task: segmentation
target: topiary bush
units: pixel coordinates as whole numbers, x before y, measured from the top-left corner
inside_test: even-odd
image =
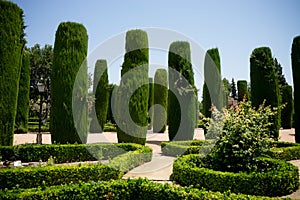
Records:
[[[160,108],[158,107],[154,108],[154,113],[153,132],[156,133],[162,133],[166,130],[167,120],[167,111],[168,105],[167,107],[168,101],[168,77],[167,70],[163,69],[157,69],[155,73],[154,82],[154,105],[158,105],[162,106]]]
[[[118,92],[117,99],[114,105],[117,111],[115,118],[118,126],[117,133],[118,141],[119,143],[126,142],[131,142],[141,144],[145,144],[148,124],[148,98],[149,94],[148,75],[148,62],[149,58],[148,41],[148,37],[146,32],[141,30],[131,30],[126,33],[126,44],[125,46],[126,52],[123,65],[122,65],[120,86],[118,88]],[[125,115],[129,109],[130,116]],[[133,123],[130,123],[132,119]]]
[[[30,55],[28,51],[24,50],[22,58],[22,65],[20,75],[19,88],[18,97],[17,110],[15,122],[15,132],[18,133],[27,133],[28,131],[28,127],[29,107],[29,103],[30,83]]]
[[[13,145],[13,141],[14,127],[17,109],[18,92],[20,75],[20,71],[22,56],[23,49],[26,42],[24,38],[25,33],[24,32],[25,28],[23,18],[23,10],[19,8],[16,4],[8,1],[0,1],[0,70],[0,103],[0,146],[5,145]]]
[[[251,90],[251,96],[252,106],[258,108],[265,100],[265,105],[270,105],[273,107],[278,107],[280,102],[280,96],[278,84],[278,80],[277,73],[275,70],[274,61],[272,57],[271,49],[267,47],[262,47],[254,49],[251,55],[250,60],[250,68]],[[279,135],[280,121],[280,110],[273,116],[272,120],[272,124],[270,133],[270,137],[274,138],[274,139],[278,140]]]
[[[235,193],[240,193],[253,195],[270,196],[281,196],[289,194],[297,190],[299,186],[299,176],[297,167],[284,161],[265,158],[261,158],[257,159],[255,165],[257,165],[259,170],[256,170],[248,173],[244,172],[228,172],[218,171],[210,167],[203,158],[196,154],[191,154],[180,157],[176,159],[173,165],[173,177],[176,182],[184,186],[192,185],[197,188],[203,188],[214,191],[224,192],[229,190]]]
[[[293,74],[294,92],[294,100],[295,122],[294,120],[295,128],[295,139],[297,143],[300,143],[300,106],[298,102],[300,101],[300,36],[298,36],[293,39],[291,54],[292,70]]]
[[[292,86],[288,85],[284,85],[281,89],[281,104],[283,104],[285,105],[281,112],[281,127],[285,129],[291,129],[292,127],[292,119],[294,107],[293,96]]]
[[[197,189],[190,187],[183,187],[173,186],[167,183],[163,184],[139,178],[139,179],[116,180],[93,182],[86,183],[72,184],[61,186],[55,186],[43,188],[25,189],[26,190],[18,189],[7,191],[0,191],[0,198],[4,200],[9,199],[52,199],[112,199],[147,199],[151,200],[162,199],[174,200],[181,199],[189,199],[193,200],[204,199],[228,199],[253,200],[257,199],[261,200],[278,199],[280,198],[274,198],[258,196],[253,196],[240,194],[236,194],[229,192],[224,192],[224,193],[208,191],[204,189]]]
[[[169,140],[188,140],[193,139],[194,135],[194,129],[196,125],[196,90],[194,84],[194,75],[192,67],[191,60],[190,46],[188,42],[180,41],[171,43],[169,49],[168,59],[169,73],[169,89],[170,91],[168,97],[168,123],[169,125],[168,130],[169,136]]]
[[[238,93],[238,101],[243,101],[244,99],[248,100],[249,98],[248,88],[247,81],[245,80],[239,80],[237,81]]]
[[[88,88],[87,83],[87,67],[85,61],[87,53],[88,41],[87,31],[83,25],[73,22],[62,22],[58,27],[55,37],[53,60],[53,64],[51,72],[51,101],[50,124],[51,137],[52,143],[58,143],[62,144],[69,143],[86,143],[88,130],[87,92]],[[80,85],[74,87],[76,76],[80,74]],[[73,114],[72,104],[76,104],[77,108]],[[74,119],[73,116],[77,116],[80,115],[80,119]],[[81,124],[76,127],[74,120]],[[72,99],[73,93],[76,98]]]
[[[95,66],[94,73],[93,88],[93,92],[95,96],[95,103],[94,105],[95,113],[92,114],[92,118],[90,126],[90,132],[93,133],[99,133],[103,132],[104,126],[106,122],[108,109],[109,99],[108,80],[107,65],[107,61],[105,60],[97,60]]]

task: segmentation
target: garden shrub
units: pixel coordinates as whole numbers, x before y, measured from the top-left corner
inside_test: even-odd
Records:
[[[295,119],[294,123],[295,127],[295,138],[297,143],[300,143],[300,104],[298,103],[300,100],[300,36],[298,36],[293,39],[291,54],[291,59],[293,76],[294,90],[294,103]]]
[[[248,100],[249,98],[248,88],[247,81],[245,80],[239,80],[237,81],[238,95],[238,101],[243,101],[244,99]]]
[[[121,72],[121,81],[118,90],[117,101],[114,105],[117,111],[115,118],[118,125],[117,133],[118,141],[119,143],[126,142],[131,142],[141,144],[145,144],[148,125],[148,98],[149,94],[148,75],[148,62],[149,58],[148,41],[148,37],[146,32],[141,30],[131,30],[126,33],[126,42],[125,46],[126,52],[125,54]],[[130,117],[125,115],[127,110],[129,110]],[[134,124],[130,124],[131,120],[134,122]],[[125,100],[127,96],[129,99]]]
[[[192,67],[191,60],[190,43],[182,41],[172,42],[169,48],[168,58],[169,74],[169,89],[170,91],[168,97],[168,126],[169,140],[188,140],[193,139],[194,135],[194,129],[196,126],[196,90],[194,84],[194,73]]]
[[[224,193],[208,191],[204,189],[198,189],[190,187],[181,187],[173,186],[167,183],[163,184],[154,182],[144,179],[138,179],[116,180],[93,182],[86,183],[72,184],[61,186],[55,186],[43,188],[42,187],[30,189],[22,189],[8,190],[0,192],[0,198],[4,200],[13,199],[86,199],[145,199],[149,200],[166,199],[170,200],[187,199],[195,200],[202,199],[228,199],[254,200],[259,199],[261,200],[276,199],[280,198],[274,198],[258,196],[253,196],[241,194],[236,194],[229,192],[224,192]]]
[[[258,108],[265,100],[265,105],[269,105],[273,107],[278,107],[280,104],[280,94],[279,90],[277,73],[275,69],[274,61],[272,57],[271,49],[267,47],[263,47],[254,49],[251,55],[250,60],[250,68],[251,90],[251,96],[252,106]],[[270,137],[271,137],[277,140],[279,136],[280,120],[280,109],[272,118],[272,125],[270,128]]]
[[[154,108],[154,113],[153,132],[156,133],[162,133],[166,130],[167,120],[167,116],[166,116],[168,112],[167,110],[168,98],[168,77],[167,70],[163,69],[157,69],[155,73],[154,80],[154,105],[159,105],[164,109],[158,108]]]
[[[55,38],[53,57],[53,64],[51,72],[51,101],[50,124],[51,137],[52,143],[58,143],[62,144],[71,143],[86,143],[88,130],[87,90],[88,92],[87,75],[87,68],[85,59],[87,55],[88,41],[87,31],[83,25],[73,22],[62,22],[58,27]],[[80,78],[80,86],[78,85],[74,87],[76,76],[78,81]],[[76,105],[76,109],[73,114],[72,104]],[[76,119],[72,116],[77,116],[80,115],[80,119]],[[75,122],[80,123],[75,127]],[[72,99],[72,95],[77,98]]]
[[[14,127],[17,109],[18,93],[22,55],[23,49],[26,42],[24,38],[25,33],[24,32],[25,27],[23,17],[23,10],[19,8],[16,4],[8,1],[0,1],[0,40],[1,42],[0,49],[0,103],[0,146],[5,145],[13,145],[13,141]]]
[[[93,111],[96,113],[92,113],[92,118],[90,126],[90,132],[93,133],[99,133],[103,132],[104,126],[106,122],[109,100],[108,101],[109,96],[108,83],[107,60],[97,60],[95,66],[94,73],[93,88],[93,92],[95,96],[95,100],[94,107]]]
[[[281,89],[281,103],[285,105],[281,112],[281,127],[285,129],[291,129],[292,127],[292,119],[294,108],[293,95],[292,86],[288,85],[284,85]]]
[[[205,160],[198,155],[194,154],[190,154],[177,158],[173,165],[173,177],[176,182],[184,186],[191,186],[198,188],[205,188],[209,190],[224,192],[230,190],[231,192],[255,195],[270,196],[281,196],[289,194],[297,190],[299,186],[299,179],[298,168],[289,163],[283,161],[265,158],[260,158],[256,160],[257,170],[249,173],[243,172],[236,172],[238,173],[217,171],[209,167]]]

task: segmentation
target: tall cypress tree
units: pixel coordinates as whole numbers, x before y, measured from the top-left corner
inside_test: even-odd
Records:
[[[188,42],[178,41],[174,42],[170,45],[168,58],[169,72],[169,86],[170,92],[168,98],[169,109],[168,110],[169,136],[169,140],[189,140],[193,139],[194,135],[194,131],[196,120],[196,95],[194,83],[194,75],[192,67],[191,60],[190,46]]]
[[[221,68],[219,52],[217,48],[212,48],[214,49],[210,49],[206,52],[204,66],[204,78],[205,82],[203,88],[203,105],[202,114],[206,117],[211,117],[211,112],[210,110],[212,105],[216,106],[216,108],[220,110],[225,104],[225,100],[223,98],[224,89],[222,86],[221,72]]]
[[[24,50],[22,60],[22,64],[20,76],[19,86],[18,101],[16,118],[15,123],[15,128],[16,128],[15,132],[22,133],[27,133],[28,129],[28,123],[29,107],[29,103],[30,83],[30,55],[28,51]]]
[[[238,101],[243,101],[245,99],[249,99],[249,95],[248,90],[247,81],[245,80],[238,80],[237,84],[238,92]]]
[[[281,126],[285,129],[290,129],[292,126],[292,117],[293,115],[294,105],[292,93],[292,86],[288,85],[285,85],[281,87],[281,95],[282,99],[281,103],[286,105],[285,106],[282,110],[281,113]]]
[[[300,103],[299,105],[300,99],[300,36],[298,36],[293,39],[291,56],[292,62],[293,79],[294,85],[294,102],[295,120],[294,122],[295,126],[295,139],[297,143],[300,143]]]
[[[97,60],[94,71],[93,91],[95,96],[95,105],[94,103],[95,109],[95,113],[93,116],[90,127],[90,132],[94,133],[101,132],[103,131],[105,123],[106,123],[108,108],[109,101],[108,98],[109,98],[108,81],[107,64],[106,60]]]
[[[23,20],[23,10],[19,8],[16,4],[6,1],[0,1],[0,103],[0,146],[5,145],[13,145],[13,140],[14,128],[17,106],[20,72],[22,53],[25,44],[24,33],[25,26]]]
[[[51,71],[51,102],[50,123],[51,137],[52,143],[86,143],[88,128],[87,95],[88,84],[87,81],[87,67],[85,59],[87,55],[88,39],[87,32],[84,25],[73,22],[63,22],[58,27],[55,37],[53,60],[53,67]],[[77,109],[75,110],[72,109],[72,104],[76,105]],[[76,86],[74,86],[76,75],[78,81]],[[80,117],[80,119],[74,117]]]
[[[232,78],[231,85],[231,97],[235,99],[236,99],[236,94],[237,96],[236,92],[237,93],[236,89],[236,85],[234,79],[235,78]]]
[[[148,119],[148,99],[149,95],[148,74],[148,62],[149,58],[148,41],[148,37],[146,31],[138,30],[131,30],[126,33],[126,43],[125,47],[126,51],[123,65],[122,65],[120,86],[118,88],[118,96],[116,101],[117,103],[117,115],[115,119],[118,125],[117,132],[118,142],[131,142],[141,144],[145,144],[147,131]],[[129,112],[130,116],[125,114]]]
[[[163,69],[158,69],[155,74],[154,81],[154,105],[159,105],[162,107],[157,107],[154,109],[154,113],[153,132],[156,133],[162,133],[166,130],[167,116],[168,93],[168,79],[167,70]]]
[[[148,124],[148,128],[150,131],[153,125],[153,118],[154,112],[151,108],[154,104],[154,87],[153,78],[149,78],[149,90],[148,107],[148,120],[149,126]]]
[[[265,101],[265,105],[270,105],[273,107],[278,107],[280,103],[280,96],[278,84],[278,79],[276,69],[275,71],[274,61],[272,57],[271,49],[267,47],[262,47],[254,49],[251,55],[250,60],[250,67],[251,89],[251,95],[252,105],[257,108]],[[279,134],[280,122],[280,111],[270,120],[273,124],[270,129],[270,136],[274,138],[274,139],[278,139]]]

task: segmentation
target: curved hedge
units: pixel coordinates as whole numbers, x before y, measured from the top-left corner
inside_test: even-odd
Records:
[[[37,187],[41,185],[47,186],[64,184],[72,182],[77,183],[80,181],[91,181],[115,179],[119,179],[128,171],[142,164],[151,160],[152,156],[152,151],[150,148],[135,144],[128,144],[121,146],[122,150],[116,150],[107,145],[101,149],[97,149],[103,151],[103,155],[105,159],[109,159],[109,162],[105,164],[88,164],[66,165],[62,165],[39,167],[8,168],[0,169],[0,183],[1,181],[0,189],[10,189],[14,187],[27,188]],[[72,148],[66,151],[73,151],[78,149]],[[76,152],[85,158],[82,152]],[[124,150],[129,150],[125,154]],[[79,161],[85,160],[84,158]]]
[[[87,31],[84,25],[73,22],[62,22],[58,27],[55,36],[55,40],[53,54],[53,64],[51,72],[51,103],[50,122],[51,140],[53,144],[56,143],[64,144],[71,143],[86,143],[88,130],[88,115],[86,98],[88,89],[87,82],[87,66],[81,66],[85,60],[87,55],[88,41]],[[81,82],[80,86],[74,87],[76,76],[79,75],[79,70],[81,70]],[[76,113],[73,113],[72,104],[76,104],[77,108]],[[80,125],[76,125],[73,120],[80,121]],[[80,114],[80,120],[73,117]],[[73,95],[77,98],[72,99]]]
[[[289,163],[283,161],[265,158],[260,158],[257,165],[266,167],[263,171],[259,171],[248,173],[242,172],[238,173],[215,171],[209,168],[201,167],[205,165],[199,155],[191,154],[177,158],[173,165],[173,177],[176,182],[184,186],[188,185],[192,185],[197,188],[205,188],[209,190],[224,192],[230,190],[231,192],[255,195],[270,196],[281,196],[289,194],[297,190],[299,186],[299,177],[298,168]]]
[[[23,48],[25,44],[24,33],[25,26],[23,20],[23,10],[19,8],[16,4],[8,1],[0,1],[0,70],[0,114],[0,146],[5,145],[13,145],[13,141],[14,127],[17,107],[18,93],[20,73],[22,54]]]
[[[279,90],[277,73],[275,69],[274,61],[272,57],[271,49],[267,47],[263,47],[254,49],[251,55],[250,60],[250,68],[251,90],[251,96],[252,106],[257,108],[265,101],[266,106],[270,105],[273,107],[278,107],[280,102],[280,95]],[[271,118],[272,125],[270,129],[270,136],[274,138],[274,139],[278,139],[279,135],[280,121],[280,110],[278,110],[278,113]]]
[[[108,76],[107,67],[107,61],[102,59],[96,61],[94,72],[93,88],[93,92],[95,96],[94,111],[91,122],[90,127],[90,132],[93,133],[99,133],[103,132],[107,117],[109,100]]]
[[[154,113],[153,130],[154,133],[162,133],[166,130],[167,120],[167,116],[168,92],[168,77],[167,70],[165,69],[157,69],[155,73],[154,80],[154,105],[158,104],[164,108],[164,110],[160,109],[154,109]]]
[[[44,188],[41,187],[32,189],[19,189],[7,191],[0,191],[0,198],[4,200],[17,199],[83,199],[113,199],[117,200],[130,199],[145,199],[149,200],[166,199],[170,200],[187,199],[193,200],[206,199],[224,199],[231,200],[229,199],[252,200],[261,200],[276,199],[267,197],[245,195],[241,194],[236,194],[228,192],[223,193],[217,192],[207,191],[204,189],[199,190],[191,187],[183,187],[173,186],[169,184],[163,184],[150,181],[146,179],[142,179],[115,180],[74,184],[70,184],[66,186],[55,186]]]

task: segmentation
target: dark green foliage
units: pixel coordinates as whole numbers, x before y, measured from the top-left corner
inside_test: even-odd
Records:
[[[108,100],[109,100],[108,106],[107,117],[107,121],[113,124],[117,124],[116,123],[113,116],[112,109],[112,93],[116,86],[115,84],[109,84],[108,86],[109,96]]]
[[[154,104],[154,87],[153,78],[149,78],[149,89],[148,106],[148,120],[149,126],[148,124],[148,128],[150,131],[153,125],[153,118],[154,112],[153,107],[151,110],[151,108]]]
[[[46,188],[38,188],[21,190],[21,189],[0,192],[0,198],[4,200],[17,199],[57,199],[113,199],[117,200],[130,199],[142,199],[153,200],[162,199],[169,200],[188,199],[192,200],[207,199],[246,200],[259,200],[280,199],[278,198],[274,198],[258,196],[259,197],[240,194],[236,194],[229,192],[222,193],[209,191],[202,189],[201,190],[191,187],[183,187],[173,186],[167,183],[164,184],[158,183],[145,179],[137,178],[139,179],[115,180],[94,182],[74,184],[59,186],[54,186]]]
[[[85,59],[87,54],[88,37],[85,27],[81,24],[70,22],[62,22],[59,26],[56,32],[55,38],[53,62],[53,67],[51,73],[51,99],[50,126],[52,143],[59,143],[63,144],[68,143],[85,143],[86,141],[88,129],[87,96],[87,68]],[[74,87],[75,78],[78,74],[78,85]],[[77,106],[73,113],[72,111],[72,103]],[[80,115],[80,119],[72,118],[79,115]],[[79,123],[76,128],[75,120]],[[75,99],[72,99],[72,95],[74,95]]]
[[[25,28],[23,20],[23,12],[16,4],[6,1],[0,1],[0,84],[0,127],[0,145],[13,145],[13,141],[14,127],[17,108],[17,104],[19,84],[20,73],[22,54],[25,43],[24,34],[24,30]]]
[[[284,76],[282,72],[282,67],[280,63],[278,62],[276,58],[274,60],[275,70],[277,71],[278,77],[278,81],[279,87],[286,86],[284,85],[288,85]]]
[[[288,85],[285,85],[281,87],[281,103],[286,105],[285,106],[281,112],[281,125],[284,129],[288,129],[292,128],[292,119],[294,106],[293,103],[293,95],[292,86]]]
[[[244,99],[248,100],[249,99],[249,95],[248,90],[247,81],[245,80],[238,80],[237,84],[238,92],[238,101],[243,101]]]
[[[94,76],[93,91],[95,95],[95,102],[93,111],[95,111],[92,116],[92,119],[90,127],[90,132],[95,133],[103,132],[104,126],[106,122],[109,100],[108,77],[107,68],[107,64],[106,60],[98,60],[96,63],[94,72]]]
[[[251,90],[251,97],[252,105],[257,108],[265,101],[266,101],[265,105],[270,105],[273,107],[278,107],[280,104],[280,95],[279,90],[277,73],[275,70],[274,61],[272,57],[271,49],[267,47],[262,47],[254,49],[251,55],[250,60],[250,68]],[[279,136],[280,120],[281,115],[279,111],[271,120],[273,124],[270,130],[270,136],[277,140]]]
[[[148,124],[148,98],[149,94],[148,75],[148,61],[149,57],[148,42],[148,38],[147,33],[141,30],[131,30],[126,33],[126,44],[125,46],[126,52],[123,65],[122,65],[120,86],[118,88],[118,94],[116,106],[118,111],[117,116],[118,120],[115,118],[118,125],[118,129],[117,134],[119,143],[124,142],[132,142],[141,144],[145,144]],[[129,110],[130,117],[124,113]],[[129,123],[132,119],[133,123]]]
[[[300,98],[300,36],[298,36],[293,39],[293,40],[291,56],[292,62],[293,79],[294,85],[294,102],[295,120],[294,122],[295,126],[295,139],[297,143],[300,143]]]
[[[211,117],[211,112],[210,110],[212,105],[216,106],[219,110],[224,106],[226,102],[223,98],[224,97],[223,93],[225,92],[224,88],[222,87],[221,74],[221,69],[219,52],[217,48],[212,48],[214,49],[210,49],[206,52],[204,66],[204,78],[205,82],[203,88],[203,107],[202,114],[206,117]]]
[[[25,51],[24,53],[23,51],[22,63],[20,76],[19,87],[18,98],[17,111],[15,123],[15,132],[20,133],[27,133],[28,129],[29,106],[29,102],[30,84],[30,56],[29,52]]]
[[[168,77],[167,70],[163,69],[158,69],[155,74],[154,81],[154,103],[155,105],[159,105],[162,107],[158,107],[154,110],[154,114],[153,131],[155,133],[162,133],[166,130],[167,118],[168,98]]]
[[[180,41],[171,43],[169,50],[168,58],[169,74],[169,89],[170,91],[168,97],[168,120],[169,126],[168,130],[169,136],[169,140],[186,140],[193,139],[194,135],[194,129],[196,125],[196,105],[197,99],[196,90],[194,84],[194,75],[191,62],[191,57],[190,46],[188,42]]]
[[[200,158],[199,154],[192,154],[190,155],[186,155],[175,160],[173,167],[173,177],[176,182],[184,186],[193,185],[197,188],[205,188],[209,190],[224,192],[229,190],[235,193],[240,193],[253,195],[270,196],[281,196],[289,194],[297,190],[299,186],[299,179],[298,168],[290,163],[284,161],[264,158],[260,158],[257,162],[256,165],[260,167],[260,171],[253,171],[252,173],[238,172],[237,173],[216,171],[209,167],[209,165],[205,160]]]
[[[236,92],[237,92],[236,89],[236,85],[234,79],[235,78],[232,78],[231,87],[231,97],[235,99],[237,99],[236,96],[237,95]]]

